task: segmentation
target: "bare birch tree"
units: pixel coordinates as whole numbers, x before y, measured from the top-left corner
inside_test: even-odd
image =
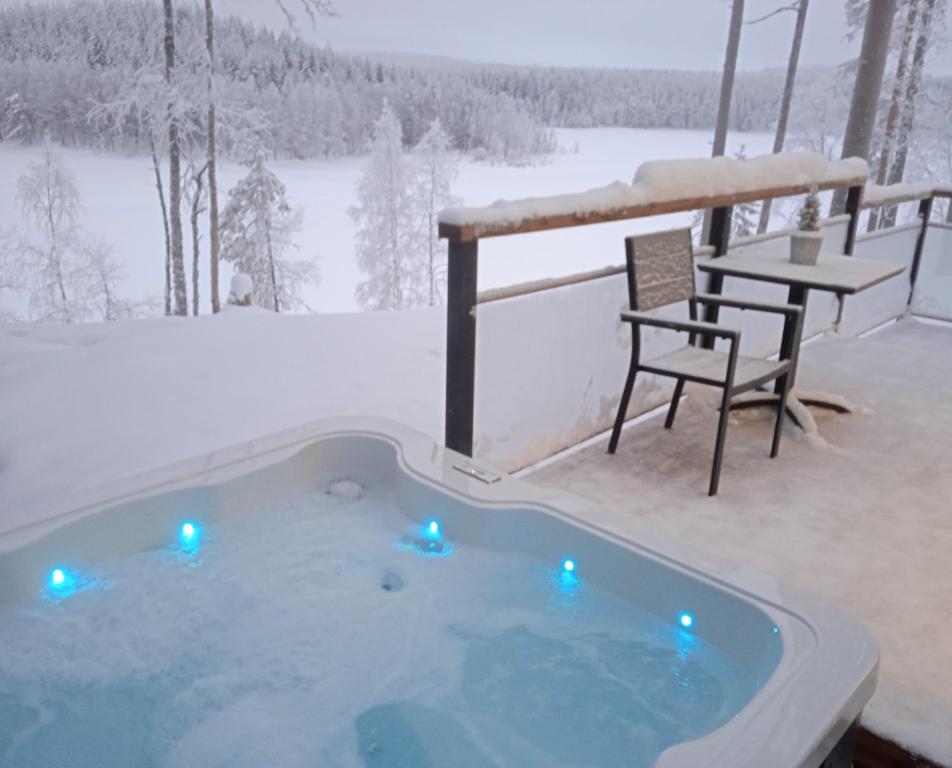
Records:
[[[899,183],[903,180],[909,145],[914,127],[916,104],[919,96],[926,56],[930,42],[936,8],[936,0],[923,0],[922,10],[919,16],[917,38],[904,96],[901,115],[896,140],[896,151],[887,180],[889,184]],[[897,209],[895,205],[884,210],[881,229],[895,225]]]
[[[793,4],[781,8],[766,16],[749,23],[758,23],[773,15],[785,11],[796,11],[796,19],[790,55],[788,61],[782,98],[776,129],[772,153],[778,153],[782,151],[784,146],[792,101],[806,17],[810,0],[799,0]],[[758,234],[766,231],[769,224],[771,205],[771,200],[767,199],[762,205],[757,229]]]
[[[216,109],[214,34],[214,18],[212,0],[205,0],[204,6],[205,10],[208,106],[207,112],[206,161],[208,183],[210,300],[213,314],[220,311],[219,280],[220,245],[220,232],[217,185]],[[197,288],[193,286],[193,292],[197,294]],[[198,300],[193,298],[193,305]]]
[[[896,8],[896,0],[870,0],[865,22],[863,38],[849,114],[845,131],[841,158],[860,157],[868,159],[888,52],[892,26]],[[846,190],[838,189],[834,194],[830,210],[832,215],[842,214],[845,210]]]
[[[206,202],[210,199],[205,183],[205,177],[209,167],[207,163],[195,170],[194,164],[190,164],[187,172],[186,195],[189,208],[192,245],[192,293],[191,297],[192,315],[196,317],[199,313],[199,298],[200,294],[199,285],[200,235],[200,216],[206,209]]]
[[[170,250],[171,260],[172,286],[174,301],[174,314],[184,316],[188,314],[181,212],[181,152],[179,136],[179,122],[176,115],[171,93],[168,109],[169,193]],[[174,87],[175,69],[175,39],[174,14],[172,0],[163,0],[164,18],[164,35],[165,81],[170,90]]]
[[[732,0],[728,39],[722,76],[718,110],[711,157],[723,156],[725,149],[730,117],[731,105],[744,12],[744,0]],[[707,242],[710,226],[710,211],[705,211],[702,233],[702,241]]]
[[[906,87],[909,64],[909,54],[917,21],[919,0],[908,0],[893,84],[878,160],[875,183],[880,185],[884,184],[891,164],[893,145],[895,141],[900,113],[900,104]],[[867,231],[876,230],[879,217],[879,209],[873,209],[869,215]]]

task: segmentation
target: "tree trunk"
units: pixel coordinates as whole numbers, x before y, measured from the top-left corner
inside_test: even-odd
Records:
[[[863,39],[848,119],[843,141],[842,158],[859,157],[868,160],[872,135],[879,102],[896,5],[896,0],[870,0],[865,23]],[[847,190],[839,188],[834,194],[830,211],[830,216],[842,214],[845,210]]]
[[[192,200],[190,216],[192,243],[192,316],[199,316],[199,259],[200,251],[199,218],[204,209],[201,204],[203,189],[203,177],[208,167],[204,166],[194,177],[195,190]]]
[[[280,310],[276,280],[276,271],[273,252],[270,223],[266,227],[266,238],[267,252],[270,270],[270,276],[272,287],[272,293],[273,307],[275,312],[280,312]]]
[[[802,40],[809,0],[799,0],[794,33],[787,69],[783,93],[773,147],[773,153],[778,153],[783,150],[794,89]],[[771,206],[771,200],[764,201],[761,209],[757,232],[764,233],[767,229],[769,222]]]
[[[178,124],[173,112],[173,106],[170,102],[169,107],[168,134],[169,144],[169,199],[172,281],[174,297],[174,311],[176,315],[187,316],[188,311],[184,259],[183,237],[181,215],[181,174]],[[166,83],[171,87],[173,71],[175,66],[174,21],[172,0],[163,0],[165,16],[165,33],[164,42]]]
[[[206,42],[208,61],[208,102],[207,125],[207,158],[209,201],[210,274],[210,294],[213,313],[220,312],[219,283],[220,234],[219,229],[219,216],[217,188],[216,139],[216,117],[214,83],[214,25],[212,0],[205,0]]]
[[[899,183],[903,180],[909,145],[914,125],[915,110],[933,23],[935,0],[924,0],[923,12],[919,20],[919,30],[906,89],[897,138],[896,154],[888,178],[888,183],[892,184]],[[898,207],[892,206],[884,211],[882,228],[894,226]]]
[[[900,104],[907,76],[909,52],[917,20],[919,0],[910,0],[905,21],[896,71],[879,158],[875,183],[881,185],[885,183],[891,160],[891,156],[900,110]],[[869,216],[867,232],[877,229],[879,209],[872,209]]]
[[[731,104],[744,11],[744,0],[732,0],[732,5],[727,46],[720,91],[718,112],[712,151],[712,157],[723,156],[725,150],[730,114]],[[707,242],[710,225],[710,211],[705,211],[705,215],[703,227],[702,242]]]
[[[167,316],[171,315],[171,246],[168,214],[160,169],[154,138],[150,135],[150,146],[156,187],[159,198],[163,225],[165,245],[165,275],[164,298],[164,314]]]

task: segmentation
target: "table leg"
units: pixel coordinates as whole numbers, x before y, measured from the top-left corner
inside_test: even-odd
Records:
[[[723,290],[724,276],[713,272],[709,277],[707,292],[713,295],[721,295]],[[710,323],[717,324],[719,317],[719,306],[715,304],[707,304],[705,307],[703,320]],[[713,349],[716,339],[713,337],[706,336],[701,338],[701,344],[702,348]]]
[[[802,334],[803,322],[798,323],[794,317],[786,316],[785,318],[779,356],[780,360],[792,359],[792,365],[790,386],[794,387]],[[800,306],[802,310],[802,315],[805,315],[808,295],[808,289],[800,285],[791,285],[788,292],[788,304]],[[775,393],[779,394],[781,386],[779,380],[775,385]]]

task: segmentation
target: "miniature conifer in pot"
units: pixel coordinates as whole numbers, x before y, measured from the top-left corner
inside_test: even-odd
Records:
[[[791,235],[791,262],[798,264],[816,265],[822,244],[823,236],[820,226],[820,200],[816,188],[812,188],[804,200],[799,214],[799,231]]]

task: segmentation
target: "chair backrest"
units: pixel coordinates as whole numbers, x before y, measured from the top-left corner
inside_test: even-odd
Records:
[[[634,310],[648,310],[686,300],[693,299],[696,292],[691,233],[689,228],[627,237],[625,241],[630,308]]]

